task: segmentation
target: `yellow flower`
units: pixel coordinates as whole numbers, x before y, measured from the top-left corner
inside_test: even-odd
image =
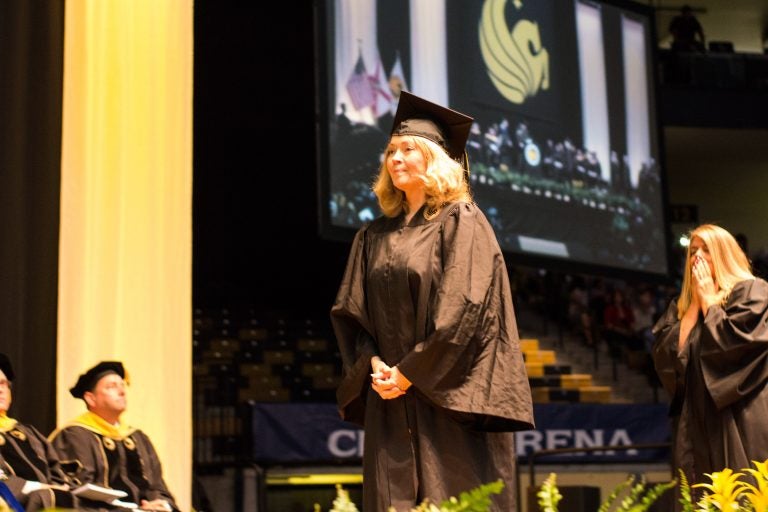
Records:
[[[749,501],[756,512],[764,512],[768,511],[768,460],[763,462],[753,461],[754,466],[758,469],[745,468],[745,471],[749,472],[754,478],[757,484],[757,487],[749,483],[745,483],[745,489],[743,494]]]
[[[740,508],[739,498],[746,485],[738,479],[743,476],[743,473],[734,473],[731,468],[726,468],[721,471],[712,473],[705,473],[711,480],[712,484],[702,483],[693,485],[693,487],[701,487],[707,489],[708,491],[700,502],[701,510],[707,510],[707,504],[714,504],[718,509],[725,512],[731,510],[736,511]]]

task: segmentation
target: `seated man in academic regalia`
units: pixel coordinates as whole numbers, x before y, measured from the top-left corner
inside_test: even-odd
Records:
[[[33,426],[23,424],[7,415],[12,402],[12,385],[15,375],[9,359],[5,354],[0,353],[0,478],[5,484],[12,495],[4,500],[13,499],[28,512],[52,508],[74,508],[77,501],[69,491],[70,481],[62,468],[57,454],[46,438]]]
[[[75,386],[69,390],[73,397],[82,399],[89,410],[54,432],[49,437],[61,460],[76,462],[80,468],[76,478],[83,483],[93,483],[126,492],[127,496],[120,498],[121,502],[133,503],[143,510],[170,512],[179,510],[172,495],[164,482],[160,460],[148,436],[140,430],[121,423],[119,418],[126,408],[126,373],[121,362],[107,361],[98,364],[80,376]]]

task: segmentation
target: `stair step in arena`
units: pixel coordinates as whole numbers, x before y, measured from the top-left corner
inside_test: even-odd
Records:
[[[535,338],[524,338],[520,340],[520,347],[522,352],[534,351],[538,351],[540,348],[539,340]]]
[[[580,402],[596,403],[607,403],[611,402],[611,398],[612,390],[611,386],[586,386],[579,389],[581,397]]]
[[[538,377],[546,375],[553,375],[570,374],[572,373],[572,369],[570,365],[558,364],[549,364],[541,362],[525,362],[528,377]]]
[[[532,351],[523,351],[523,357],[526,362],[540,362],[550,364],[556,363],[556,358],[555,351],[551,350],[536,350]]]
[[[588,374],[560,374],[556,375],[545,375],[533,377],[529,377],[529,382],[532,387],[548,387],[553,388],[576,389],[593,385],[592,375]]]
[[[533,387],[531,390],[534,403],[606,403],[610,402],[611,394],[611,390],[610,386],[586,386],[588,387],[577,389],[571,389],[547,387]]]

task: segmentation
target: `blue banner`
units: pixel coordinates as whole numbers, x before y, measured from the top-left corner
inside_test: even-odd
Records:
[[[530,454],[536,453],[536,463],[566,463],[669,462],[669,449],[663,447],[628,449],[623,447],[663,444],[669,443],[671,436],[667,412],[668,406],[664,404],[536,404],[534,408],[536,429],[516,433],[517,454],[520,461],[527,460]],[[321,464],[338,463],[360,463],[363,451],[364,433],[360,427],[341,420],[334,404],[256,403],[251,405],[250,440],[250,454],[253,461],[268,464],[291,463]],[[612,447],[604,450],[572,453],[546,454],[541,450],[590,448]]]

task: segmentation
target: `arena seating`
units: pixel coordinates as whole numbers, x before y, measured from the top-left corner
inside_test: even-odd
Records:
[[[194,398],[196,462],[223,462],[236,459],[239,450],[243,405],[254,402],[290,403],[333,402],[341,374],[341,359],[328,321],[282,312],[267,312],[226,308],[205,309],[199,308],[194,311]],[[592,374],[573,373],[571,366],[558,363],[556,350],[541,350],[538,338],[521,339],[521,346],[535,403],[607,403],[611,401],[611,387],[594,385]]]

